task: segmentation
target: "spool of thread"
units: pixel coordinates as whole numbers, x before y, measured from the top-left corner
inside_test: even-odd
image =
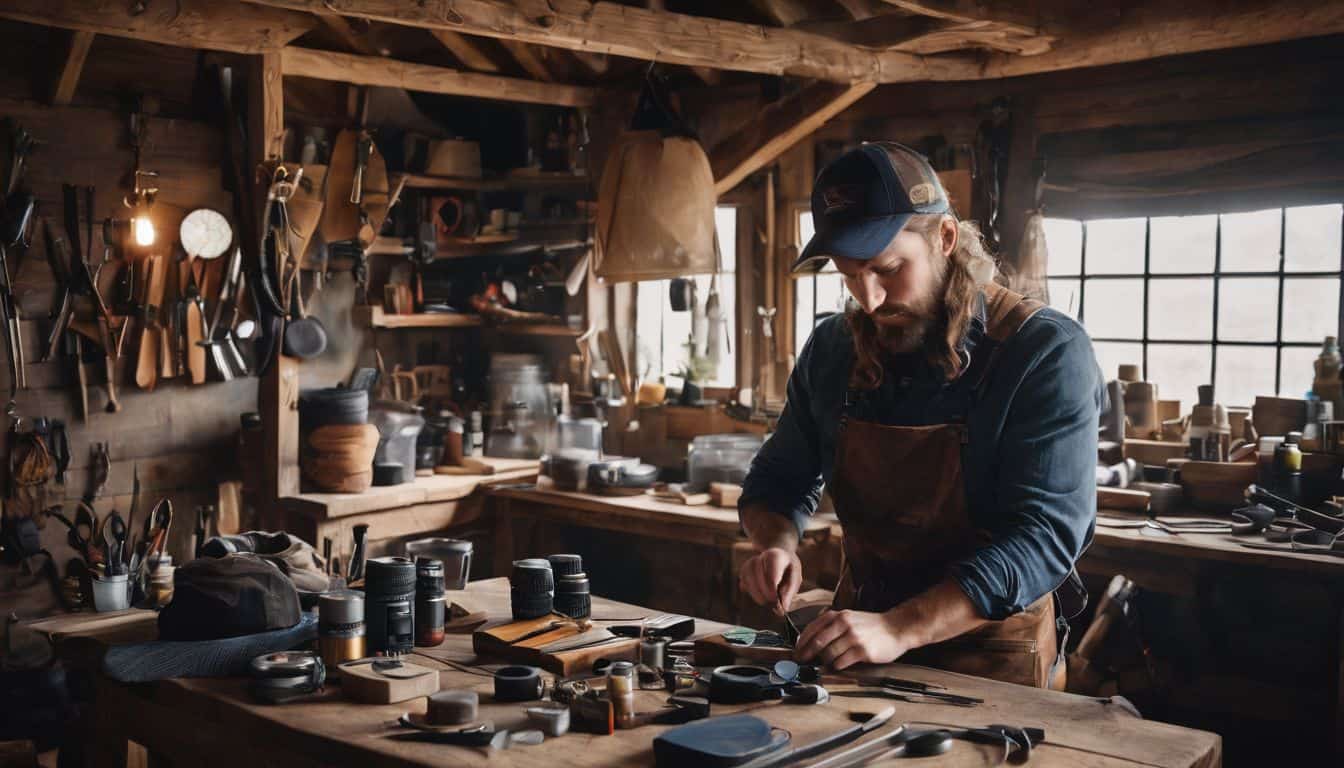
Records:
[[[635,715],[634,692],[634,665],[626,661],[618,661],[611,664],[608,670],[606,691],[612,706],[614,722],[617,728],[626,728],[633,724]]]
[[[554,610],[568,617],[577,619],[590,617],[591,611],[590,582],[584,573],[577,573],[558,577],[553,603]]]
[[[547,557],[554,575],[557,579],[567,576],[583,573],[582,560],[581,556],[576,554],[552,554]]]
[[[416,559],[416,600],[415,609],[416,645],[422,647],[431,647],[440,645],[445,639],[446,606],[443,563],[436,559],[420,557]]]
[[[495,700],[505,702],[529,701],[540,699],[544,688],[540,669],[535,667],[519,665],[501,667],[494,675]]]
[[[475,721],[478,712],[479,698],[475,691],[462,689],[440,691],[428,697],[426,719],[429,724],[439,726],[460,725]]]
[[[364,613],[364,594],[357,591],[348,590],[323,594],[319,600],[319,651],[324,663],[333,668],[343,662],[363,658],[366,654],[366,643]]]
[[[549,561],[537,558],[514,561],[511,577],[511,604],[513,617],[519,621],[541,617],[552,613],[555,585],[554,578]]]
[[[391,655],[409,653],[414,647],[414,609],[416,574],[414,562],[404,557],[383,557],[368,560],[365,567],[365,615],[367,635],[367,646],[369,653]]]

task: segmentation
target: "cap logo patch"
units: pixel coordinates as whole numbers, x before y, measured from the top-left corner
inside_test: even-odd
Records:
[[[913,186],[909,189],[908,193],[910,201],[913,205],[925,205],[935,201],[937,194],[935,188],[931,183],[922,183]]]
[[[825,208],[823,213],[827,215],[838,212],[858,204],[858,200],[850,194],[850,189],[842,185],[823,190],[822,195]]]

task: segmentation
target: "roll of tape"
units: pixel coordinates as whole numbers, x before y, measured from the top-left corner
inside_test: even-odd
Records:
[[[540,699],[543,692],[543,683],[540,669],[531,666],[511,665],[497,670],[494,675],[495,700],[500,701],[511,702],[528,701]]]
[[[556,737],[566,734],[570,727],[570,709],[565,706],[534,706],[524,709],[531,724],[543,731],[549,737]]]
[[[428,699],[426,719],[432,725],[459,725],[471,722],[477,718],[479,699],[478,694],[471,690],[444,690],[431,695]]]
[[[581,556],[576,554],[553,554],[547,557],[555,577],[559,578],[570,575],[581,574],[583,570]]]

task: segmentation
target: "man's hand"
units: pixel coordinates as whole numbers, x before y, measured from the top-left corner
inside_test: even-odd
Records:
[[[766,549],[744,562],[739,575],[739,587],[746,591],[757,604],[771,606],[777,614],[788,609],[800,588],[802,579],[802,565],[796,553],[783,548],[774,547]]]
[[[803,630],[797,645],[798,658],[803,661],[817,661],[838,670],[860,663],[880,664],[893,662],[912,648],[898,630],[894,611],[881,613],[846,610],[827,610]]]

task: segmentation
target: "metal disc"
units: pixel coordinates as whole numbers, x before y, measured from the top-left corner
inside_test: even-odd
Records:
[[[184,251],[193,258],[212,259],[217,258],[227,250],[233,239],[232,229],[226,217],[214,209],[202,208],[190,212],[183,220],[180,226],[179,237]]]

